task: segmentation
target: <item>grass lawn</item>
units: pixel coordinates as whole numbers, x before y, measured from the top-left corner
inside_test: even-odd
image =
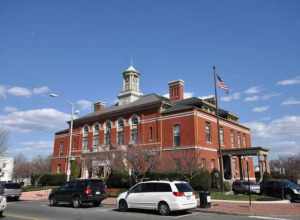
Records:
[[[244,194],[238,194],[236,195],[232,194],[228,194],[228,195],[224,193],[220,192],[211,192],[211,197],[212,199],[221,200],[229,200],[244,201],[248,201],[249,197],[248,195]],[[251,197],[252,201],[278,201],[281,199],[268,196],[263,195],[251,194]]]

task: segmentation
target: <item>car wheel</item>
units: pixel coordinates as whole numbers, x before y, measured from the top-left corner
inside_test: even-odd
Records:
[[[74,197],[72,200],[72,204],[73,208],[79,208],[81,204],[80,199],[78,197]]]
[[[94,202],[93,203],[94,208],[95,207],[99,207],[101,203],[100,201],[96,201]]]
[[[163,202],[160,202],[158,206],[158,211],[160,215],[165,216],[169,215],[170,213],[170,209],[167,203]]]
[[[49,206],[56,206],[57,204],[57,202],[55,198],[54,197],[50,197],[49,202]]]
[[[285,196],[286,199],[290,201],[292,201],[292,195],[289,193],[288,192]]]
[[[126,212],[128,210],[128,206],[126,201],[125,200],[121,200],[120,202],[119,200],[119,208],[118,206],[119,210],[119,211],[124,212]]]

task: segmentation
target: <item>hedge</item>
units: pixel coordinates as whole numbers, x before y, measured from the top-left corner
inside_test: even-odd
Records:
[[[40,176],[39,176],[38,180],[37,185],[42,186],[58,186],[62,185],[66,182],[66,178],[67,179],[65,174],[45,174]]]

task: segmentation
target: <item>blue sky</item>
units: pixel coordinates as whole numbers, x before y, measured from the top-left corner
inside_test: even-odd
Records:
[[[216,65],[219,73],[231,89],[230,95],[222,97],[221,106],[238,114],[241,122],[251,127],[253,134],[253,145],[261,145],[271,148],[274,156],[300,152],[300,69],[299,65],[300,55],[300,1],[177,1],[147,0],[143,1],[125,0],[113,1],[0,1],[0,126],[10,129],[9,153],[13,155],[22,152],[30,156],[38,154],[49,154],[52,149],[53,132],[64,127],[64,120],[68,119],[69,106],[64,103],[62,99],[50,99],[46,94],[50,91],[58,92],[71,101],[77,102],[82,114],[88,113],[91,101],[102,100],[112,104],[121,88],[121,73],[129,64],[132,56],[135,67],[142,73],[141,87],[144,93],[155,92],[164,95],[167,91],[167,81],[180,78],[184,80],[186,95],[205,96],[213,93],[212,66]]]

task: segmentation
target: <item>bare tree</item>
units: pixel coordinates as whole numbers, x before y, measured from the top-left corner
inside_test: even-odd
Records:
[[[270,161],[270,166],[272,174],[273,177],[286,178],[291,179],[296,181],[296,180],[300,179],[300,168],[299,170],[300,164],[300,153],[296,154],[298,155],[288,156],[282,156],[277,159],[273,160]]]
[[[0,128],[0,155],[2,155],[6,152],[7,148],[8,135],[9,135],[8,131],[2,128]]]
[[[24,154],[20,153],[14,157],[14,171],[13,173],[14,179],[22,181],[26,178],[30,177],[32,172],[30,161],[28,161]]]
[[[126,157],[127,162],[129,167],[132,171],[132,174],[136,180],[139,176],[139,178],[144,178],[146,173],[149,172],[154,171],[158,162],[159,157],[157,151],[150,149],[145,149],[139,146],[129,146],[127,150]]]
[[[174,164],[175,172],[182,174],[185,179],[187,179],[191,180],[199,172],[200,168],[200,163],[198,155],[197,157],[197,152],[190,150],[182,150],[179,152],[170,152],[170,155],[172,160]]]

